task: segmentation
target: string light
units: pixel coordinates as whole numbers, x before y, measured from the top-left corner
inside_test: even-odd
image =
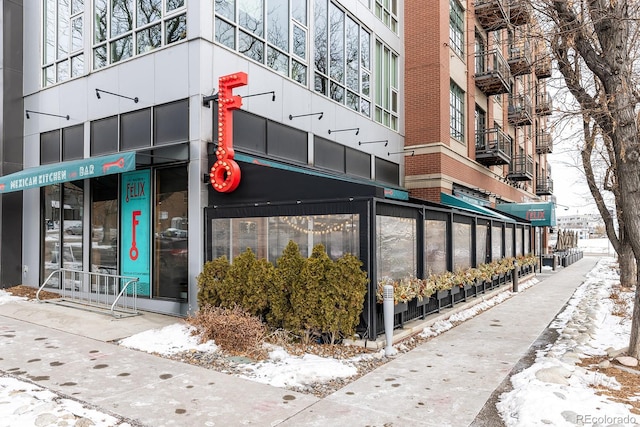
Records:
[[[334,215],[322,216],[313,215],[315,216],[303,216],[287,217],[289,216],[280,217],[282,221],[296,231],[308,235],[324,235],[343,231],[353,223],[354,219],[348,219],[339,224],[332,223],[331,218]],[[328,219],[330,223],[324,223],[321,221]],[[311,230],[308,226],[311,225]]]

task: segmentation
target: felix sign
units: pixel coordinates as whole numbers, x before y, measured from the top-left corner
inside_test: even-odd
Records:
[[[210,181],[212,185],[217,191],[226,193],[234,191],[239,185],[241,176],[240,167],[234,159],[233,140],[233,130],[232,111],[242,106],[242,98],[238,95],[232,95],[232,88],[247,85],[247,74],[243,72],[233,73],[219,78],[218,105],[218,144],[216,152],[217,161],[215,162],[210,171]]]

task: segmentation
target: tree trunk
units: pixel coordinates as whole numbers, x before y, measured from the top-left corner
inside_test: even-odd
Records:
[[[627,242],[623,242],[618,253],[618,261],[620,269],[620,280],[621,286],[628,288],[635,286],[637,278],[637,266],[631,245]]]
[[[634,308],[633,307],[632,322],[630,336],[629,349],[628,354],[636,359],[640,359],[640,286],[636,285],[635,291]],[[635,260],[638,262],[638,259]]]

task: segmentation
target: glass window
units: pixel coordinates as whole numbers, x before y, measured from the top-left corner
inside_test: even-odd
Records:
[[[120,123],[120,150],[128,150],[141,147],[147,147],[151,145],[151,108],[126,113],[121,115]]]
[[[453,225],[453,267],[454,271],[466,269],[471,267],[472,239],[472,227],[470,223],[454,222]]]
[[[84,125],[80,124],[75,126],[69,127],[62,130],[62,160],[67,160],[80,159],[84,158]]]
[[[461,142],[465,142],[465,125],[464,127],[465,112],[464,93],[461,88],[452,81],[450,83],[450,136],[455,139]]]
[[[90,152],[92,156],[100,154],[112,153],[118,151],[118,117],[116,116],[98,120],[91,122],[90,127],[90,135],[91,139],[90,144]]]
[[[486,263],[488,261],[487,257],[488,241],[488,224],[484,224],[479,221],[476,230],[476,266]]]
[[[226,256],[231,260],[250,247],[258,258],[265,258],[275,264],[290,241],[294,241],[299,247],[302,256],[310,256],[313,246],[320,243],[324,245],[328,255],[334,260],[348,253],[359,258],[359,214],[329,214],[325,215],[307,215],[221,219],[212,219],[213,257]]]
[[[84,43],[84,22],[83,15],[85,3],[81,0],[45,0],[43,10],[43,30],[42,83],[44,87],[84,74],[84,55],[82,51]],[[100,15],[97,15],[98,23],[95,28],[98,33]],[[96,0],[100,7],[102,1]]]
[[[498,260],[502,258],[502,249],[503,245],[502,234],[502,225],[493,225],[491,231],[491,260]]]
[[[321,138],[316,136],[314,139],[314,162],[315,166],[342,173],[345,173],[345,146],[341,144]]]
[[[456,0],[450,0],[450,47],[459,57],[464,58],[464,11],[460,3]]]
[[[153,293],[155,297],[176,299],[184,298],[184,294],[187,290],[188,278],[188,177],[186,165],[177,167],[156,170],[155,213],[154,229],[155,241],[153,267]]]
[[[165,104],[154,107],[154,145],[168,144],[178,142],[187,142],[189,139],[189,104],[187,99]]]
[[[60,135],[60,130],[55,130],[40,134],[40,164],[44,164],[55,163],[60,162],[61,158]]]
[[[377,181],[383,182],[391,184],[398,185],[399,183],[399,165],[395,163],[382,159],[376,157],[375,162],[375,177]]]
[[[512,257],[515,255],[514,252],[513,242],[514,238],[514,229],[513,225],[507,225],[505,228],[505,256],[508,257]]]
[[[83,266],[83,181],[67,182],[61,185],[47,186],[42,188],[43,202],[43,225],[42,260],[41,269],[43,282],[53,271],[62,268],[77,270],[82,270]],[[52,287],[56,288],[60,285],[55,278],[51,283]]]
[[[425,230],[425,263],[426,275],[441,273],[448,270],[447,261],[447,220],[441,220],[429,219],[424,222]]]
[[[376,61],[375,70],[376,91],[375,95],[376,103],[376,107],[375,120],[380,123],[395,130],[398,130],[398,56],[379,40],[376,40],[375,61]]]
[[[262,117],[257,116],[243,110],[235,110],[233,114],[233,136],[234,146],[243,148],[262,153],[266,153],[266,144],[267,140],[266,131],[266,125],[267,121]],[[217,128],[217,115],[213,125]]]
[[[415,219],[377,215],[376,218],[376,247],[377,251],[376,260],[378,281],[384,278],[399,279],[406,277],[416,277],[417,271],[417,225]]]
[[[349,175],[357,176],[369,179],[371,178],[371,155],[367,153],[349,147],[345,147],[345,165],[346,173]]]
[[[379,19],[396,34],[398,31],[398,19],[397,14],[398,4],[397,6],[398,0],[375,0],[375,13],[378,19]]]
[[[267,154],[295,161],[306,164],[308,159],[308,152],[307,133],[272,121],[267,121]]]
[[[517,226],[516,230],[516,234],[515,238],[516,242],[516,256],[521,256],[525,254],[523,246],[523,227],[521,226]]]
[[[163,11],[163,0],[95,0],[93,4],[93,14],[95,18],[93,38],[93,68],[98,69],[113,63],[141,54],[186,38],[186,15],[184,11],[185,4],[184,0],[166,0],[166,7]]]
[[[95,178],[91,180],[91,247],[90,251],[91,271],[109,274],[118,274],[118,268],[119,210],[118,187],[118,174]]]

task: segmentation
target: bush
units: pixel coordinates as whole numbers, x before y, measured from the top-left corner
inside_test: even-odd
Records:
[[[249,274],[252,267],[256,260],[255,256],[252,250],[247,247],[247,250],[235,257],[225,277],[218,293],[220,297],[220,306],[227,308],[232,308],[237,305],[241,305],[245,297]],[[247,310],[251,312],[252,310]],[[246,310],[247,308],[243,307]]]
[[[223,281],[226,276],[230,266],[230,264],[225,255],[214,260],[208,261],[204,264],[202,272],[197,277],[198,289],[197,300],[200,307],[210,304],[216,306],[220,305],[220,299],[219,292]]]
[[[201,307],[211,305],[231,309],[237,305],[248,313],[266,320],[271,328],[282,328],[301,335],[307,342],[320,337],[334,344],[340,337],[353,335],[359,322],[367,289],[367,275],[361,268],[361,262],[355,256],[348,254],[334,262],[329,258],[323,245],[319,244],[314,247],[310,258],[304,258],[294,242],[290,241],[275,267],[265,259],[257,259],[250,249],[237,256],[230,266],[225,256],[206,263],[202,273],[198,277],[199,290],[198,302]]]
[[[281,257],[277,260],[276,271],[272,285],[268,290],[269,305],[270,309],[267,315],[267,320],[270,326],[277,328],[284,328],[290,330],[296,329],[296,324],[293,314],[293,309],[291,303],[291,294],[294,287],[299,286],[300,274],[305,262],[305,258],[301,254],[298,245],[290,240]]]
[[[188,323],[196,328],[197,332],[200,336],[200,342],[205,342],[212,340],[224,351],[230,354],[241,355],[263,360],[267,356],[263,346],[266,335],[266,327],[259,318],[244,311],[239,307],[230,308],[214,307],[209,304],[199,309],[196,315],[187,319]]]

